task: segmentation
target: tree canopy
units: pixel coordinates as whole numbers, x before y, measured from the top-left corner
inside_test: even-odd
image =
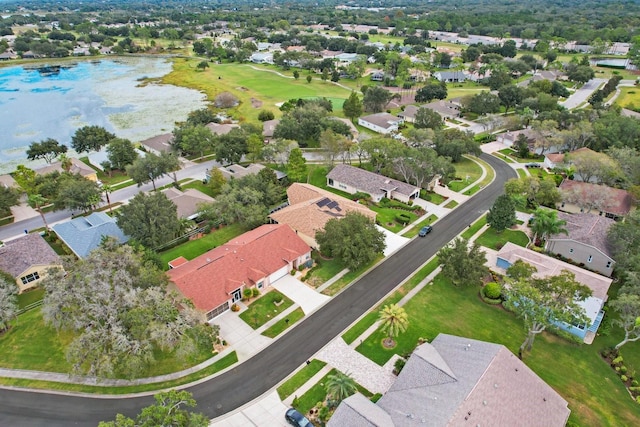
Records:
[[[39,142],[32,142],[26,152],[28,160],[44,159],[47,163],[51,163],[59,154],[66,153],[68,149],[67,145],[60,144],[56,139],[48,138]]]
[[[515,224],[516,220],[515,204],[513,202],[510,196],[505,194],[498,196],[493,205],[490,209],[487,215],[487,222],[495,231],[499,233]]]
[[[79,153],[93,151],[99,151],[104,146],[108,144],[112,139],[116,138],[116,136],[102,127],[94,125],[91,125],[78,128],[72,137],[71,145],[74,150]]]
[[[4,277],[0,276],[0,333],[3,333],[10,328],[11,321],[16,318],[18,313],[17,292],[18,288],[15,282],[6,280]]]
[[[385,240],[384,233],[377,229],[374,223],[368,218],[356,212],[350,212],[340,219],[331,219],[325,224],[325,228],[316,233],[316,240],[322,253],[326,255],[338,258],[348,268],[353,270],[374,260],[385,248]]]
[[[489,272],[485,265],[486,261],[486,256],[485,252],[481,250],[480,246],[475,242],[469,247],[469,240],[462,238],[457,238],[450,244],[440,249],[437,254],[439,260],[442,268],[442,274],[450,280],[456,287],[463,284],[472,285],[479,285],[483,277]]]
[[[440,82],[435,80],[431,80],[421,88],[417,90],[415,97],[415,102],[430,102],[435,99],[445,99],[447,96],[447,87],[445,82]]]

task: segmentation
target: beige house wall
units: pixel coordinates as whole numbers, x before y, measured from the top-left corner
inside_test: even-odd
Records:
[[[610,277],[613,271],[615,261],[597,248],[574,240],[550,240],[547,244],[547,251],[560,255],[578,264],[582,263],[587,269],[595,271],[606,276]],[[591,255],[591,261],[588,260]],[[610,263],[608,268],[606,265]]]
[[[23,293],[25,291],[37,287],[40,283],[47,275],[47,270],[51,268],[62,268],[62,265],[34,265],[29,268],[23,272],[18,275],[15,279],[19,289],[19,293]],[[39,279],[33,281],[23,285],[21,278],[29,275],[36,273],[39,275]]]

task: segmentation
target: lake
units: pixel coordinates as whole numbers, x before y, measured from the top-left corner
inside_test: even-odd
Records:
[[[26,150],[30,143],[51,137],[68,146],[77,128],[87,125],[100,125],[120,137],[129,139],[135,143],[156,135],[173,131],[176,121],[184,121],[189,112],[206,106],[205,95],[198,91],[169,85],[151,84],[140,84],[143,77],[156,78],[168,74],[173,67],[168,59],[144,57],[66,62],[0,68],[0,127],[2,134],[0,141],[0,173],[12,172],[16,165],[26,161]]]

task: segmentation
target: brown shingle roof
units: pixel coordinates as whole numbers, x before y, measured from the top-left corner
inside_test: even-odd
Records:
[[[389,113],[383,112],[360,117],[362,118],[359,119],[380,127],[386,129],[390,128],[398,124],[402,119]]]
[[[169,188],[162,191],[168,199],[176,205],[178,218],[188,218],[194,215],[199,211],[198,207],[200,204],[214,201],[213,198],[195,189],[188,189],[183,191],[173,188]]]
[[[338,164],[327,174],[327,178],[352,186],[363,192],[373,195],[381,193],[381,189],[389,190],[392,189],[403,195],[409,196],[415,193],[418,188],[412,185],[349,165],[343,164]]]
[[[287,224],[296,231],[314,238],[317,231],[322,230],[330,219],[342,218],[349,212],[357,212],[375,221],[376,213],[361,204],[308,184],[294,183],[286,190],[290,205],[269,215],[276,223]]]
[[[10,274],[14,277],[18,277],[29,268],[36,265],[50,266],[57,265],[61,265],[61,259],[39,234],[28,234],[19,238],[6,242],[3,247],[0,247],[0,269]]]
[[[97,177],[97,172],[95,170],[78,159],[74,158],[68,158],[71,162],[71,166],[69,172],[73,174],[79,174],[84,177],[92,175],[96,175]],[[46,166],[33,170],[39,175],[46,175],[56,171],[61,173],[65,171],[62,167],[62,162],[58,161]]]
[[[230,293],[244,285],[251,286],[258,280],[275,272],[298,257],[310,252],[310,247],[296,235],[288,225],[268,224],[241,235],[229,242],[167,272],[171,281],[178,287],[184,296],[192,300],[196,308],[208,312],[230,299]]]
[[[140,145],[159,152],[171,152],[172,150],[171,142],[173,139],[173,133],[168,133],[166,134],[158,135],[148,139],[141,142],[140,141]]]
[[[608,243],[607,233],[609,229],[615,222],[613,219],[602,216],[585,213],[581,213],[571,214],[559,211],[557,217],[566,221],[565,227],[569,235],[559,234],[550,236],[548,240],[562,240],[571,239],[594,247],[598,249],[608,256],[612,256]]]
[[[602,193],[604,190],[608,195],[605,206],[602,210],[605,212],[614,214],[619,216],[623,216],[629,213],[632,205],[632,199],[630,195],[627,191],[621,189],[617,189],[605,186],[579,181],[565,179],[559,187],[560,190],[567,191],[575,191],[587,198],[590,193]]]
[[[237,124],[221,124],[212,122],[212,123],[207,124],[206,126],[213,134],[218,135],[223,135],[227,134],[233,129],[239,128],[241,127]]]

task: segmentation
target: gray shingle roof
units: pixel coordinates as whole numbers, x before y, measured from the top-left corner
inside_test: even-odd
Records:
[[[558,218],[566,221],[565,227],[569,235],[559,234],[550,236],[549,240],[562,240],[571,239],[594,247],[598,249],[608,256],[612,257],[608,243],[607,235],[609,228],[616,222],[613,219],[602,216],[585,213],[570,214],[558,211]]]
[[[85,217],[79,217],[63,223],[57,224],[52,227],[58,236],[78,257],[83,258],[100,245],[104,236],[114,237],[121,243],[126,243],[129,239],[117,225],[115,219],[102,212],[95,212]]]
[[[397,125],[402,119],[389,113],[383,112],[360,117],[360,120],[373,124],[382,128],[387,129]]]
[[[327,427],[394,427],[394,423],[388,413],[359,393],[357,393],[342,401],[327,424]]]
[[[39,234],[29,234],[19,238],[5,242],[4,246],[0,248],[0,269],[10,274],[16,278],[32,266],[39,265],[61,265],[61,259]]]
[[[373,195],[380,194],[382,189],[388,190],[392,189],[403,195],[409,196],[415,193],[418,188],[409,184],[371,172],[359,168],[344,164],[338,164],[327,174],[327,178],[352,186],[363,192]]]

